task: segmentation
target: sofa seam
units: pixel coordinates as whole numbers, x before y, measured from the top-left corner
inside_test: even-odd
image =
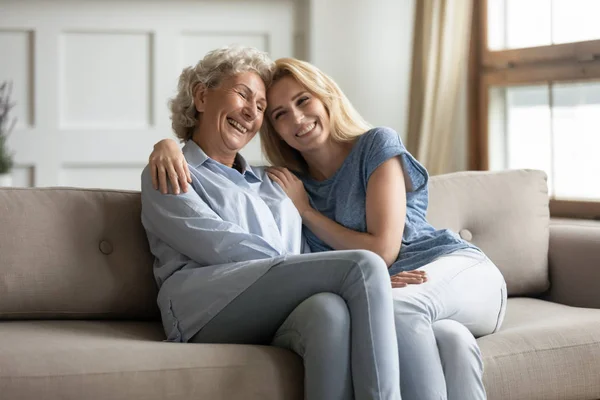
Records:
[[[78,373],[35,376],[0,376],[0,380],[25,379],[42,379],[64,377],[78,377],[83,376],[106,375],[114,374],[133,373],[161,372],[174,371],[181,371],[197,369],[231,369],[246,368],[255,364],[255,363],[238,366],[213,366],[191,367],[170,368],[164,369],[135,370],[114,371],[106,372]]]
[[[3,187],[2,190],[5,191],[60,191],[91,192],[102,193],[106,192],[126,194],[132,194],[136,195],[142,192],[138,190],[108,189],[98,188],[85,188],[62,186],[57,186],[55,187]]]
[[[581,347],[592,345],[598,345],[600,349],[600,341],[592,342],[581,344],[577,344],[565,346],[555,347],[544,349],[536,349],[510,354],[488,357],[494,360],[503,358],[510,357],[517,355],[524,355],[534,353],[539,353],[551,351]],[[484,361],[486,358],[484,356]]]
[[[510,170],[496,171],[460,171],[455,173],[451,176],[444,176],[443,178],[440,176],[435,177],[431,177],[434,181],[443,180],[457,179],[462,178],[477,178],[482,176],[493,175],[504,175],[513,174],[519,172],[524,172],[530,175],[541,175],[537,172],[544,172],[536,169],[508,169]]]

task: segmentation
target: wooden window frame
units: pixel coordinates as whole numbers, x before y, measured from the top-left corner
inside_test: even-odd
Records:
[[[600,80],[600,40],[589,41],[516,49],[493,51],[488,50],[488,33],[487,20],[488,0],[474,0],[469,63],[469,165],[470,170],[489,170],[488,147],[488,121],[489,87],[494,86],[504,86],[524,84],[561,83],[596,79]],[[550,198],[550,212],[553,217],[600,219],[600,202],[567,200]]]

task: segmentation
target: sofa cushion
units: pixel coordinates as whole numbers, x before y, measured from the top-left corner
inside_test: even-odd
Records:
[[[600,310],[571,307],[536,299],[524,298],[513,298],[508,301],[506,316],[500,332],[478,339],[485,365],[484,382],[490,400],[594,400],[600,398],[600,320]]]
[[[0,189],[0,319],[35,318],[158,318],[159,314],[156,304],[156,290],[152,269],[153,259],[149,251],[146,236],[140,221],[141,206],[139,193],[103,190],[70,189],[62,188],[28,189]]]
[[[42,398],[49,400],[92,399],[113,400],[182,400],[197,399],[228,400],[232,399],[265,400],[273,399],[300,400],[303,394],[303,371],[301,359],[290,351],[266,346],[195,344],[160,342],[164,337],[161,324],[152,322],[63,321],[0,321],[0,336],[4,345],[0,347],[0,391],[2,398],[16,400]]]
[[[549,269],[552,282],[550,290],[544,297],[545,300],[578,307],[600,308],[600,292],[598,284],[600,280],[600,220],[552,219],[550,225]]]
[[[502,272],[506,280],[509,295],[533,295],[540,294],[548,288],[549,202],[545,172],[530,170],[512,170],[497,172],[464,172],[432,177],[430,181],[430,205],[427,218],[436,228],[448,228],[460,234],[463,239],[470,241],[483,250]]]

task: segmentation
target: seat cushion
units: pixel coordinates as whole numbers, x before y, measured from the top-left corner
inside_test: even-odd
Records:
[[[302,399],[303,368],[300,358],[287,350],[263,346],[163,343],[164,335],[160,324],[151,322],[73,321],[10,321],[0,323],[0,398],[14,400],[42,398],[47,400],[92,399],[114,400],[239,399]]]
[[[535,400],[593,400],[600,399],[600,310],[571,307],[530,298],[511,298],[508,302],[507,311],[504,324],[498,333],[477,339],[484,358],[485,371],[484,380],[489,400],[516,400],[520,399]]]

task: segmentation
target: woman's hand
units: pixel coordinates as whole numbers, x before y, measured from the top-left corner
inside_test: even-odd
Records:
[[[417,270],[411,271],[405,271],[391,276],[391,282],[393,288],[400,288],[405,287],[410,284],[419,284],[427,282],[428,279],[425,271]]]
[[[192,182],[187,163],[180,148],[174,140],[170,139],[163,139],[154,145],[154,149],[149,158],[149,162],[152,180],[154,189],[160,189],[161,194],[168,194],[168,183],[170,181],[174,194],[180,194],[180,187],[183,192],[187,192],[188,188],[188,183]]]
[[[308,196],[302,182],[292,173],[287,168],[279,167],[270,167],[266,169],[266,171],[270,178],[281,186],[290,199],[291,199],[302,217],[305,212],[311,209]]]

